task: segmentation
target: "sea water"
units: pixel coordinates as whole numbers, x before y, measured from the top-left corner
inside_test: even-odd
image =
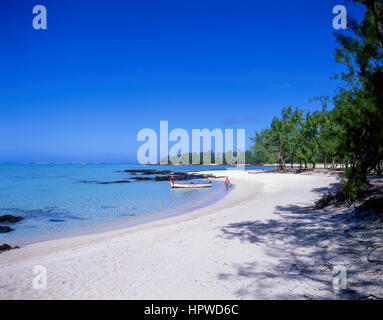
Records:
[[[169,212],[181,213],[193,203],[201,203],[222,190],[222,182],[213,182],[212,188],[200,189],[171,189],[168,181],[133,181],[129,183],[118,183],[102,184],[98,182],[108,182],[131,179],[134,175],[121,171],[141,169],[182,171],[217,170],[226,170],[227,166],[145,166],[133,164],[64,164],[35,163],[31,164],[0,164],[0,215],[9,214],[23,217],[23,220],[15,224],[0,223],[9,226],[14,230],[8,233],[0,233],[0,243],[22,244],[51,239],[69,235],[80,234],[89,227],[107,225],[113,222],[128,221],[137,221],[141,218],[146,217],[148,222],[151,216],[156,217],[167,216]],[[261,167],[249,167],[249,169],[256,169]]]

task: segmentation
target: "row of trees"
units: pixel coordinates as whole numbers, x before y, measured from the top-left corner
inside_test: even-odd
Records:
[[[252,152],[248,151],[239,153],[235,151],[229,151],[225,153],[217,153],[211,150],[209,151],[202,152],[198,153],[196,152],[190,153],[180,154],[173,156],[169,156],[160,160],[160,163],[167,164],[179,164],[183,165],[196,164],[213,164],[234,165],[238,159],[238,165],[243,163],[242,159],[244,159],[245,163],[250,163],[252,160]]]
[[[337,154],[337,150],[339,141],[337,138],[341,130],[340,126],[335,123],[332,119],[332,113],[326,111],[324,106],[322,111],[306,112],[298,108],[294,109],[290,106],[287,108],[283,108],[281,116],[273,119],[269,128],[256,133],[255,137],[251,138],[254,144],[252,148],[256,162],[273,163],[278,163],[281,169],[285,171],[287,163],[291,163],[291,167],[296,163],[307,168],[309,162],[314,167],[319,162],[324,163],[326,167],[329,161],[333,167],[335,163],[342,162],[347,159],[344,155]]]
[[[323,110],[311,113],[289,107],[282,110],[281,117],[275,117],[272,121],[270,128],[260,131],[253,139],[254,144],[252,148],[255,154],[255,158],[263,162],[276,161],[284,171],[287,162],[296,162],[306,165],[311,162],[315,168],[317,162],[344,162],[347,169],[344,178],[343,191],[354,198],[366,187],[368,174],[375,169],[380,175],[383,156],[383,4],[381,0],[353,0],[365,6],[365,14],[361,22],[348,18],[348,32],[343,31],[335,35],[338,46],[335,51],[336,60],[346,66],[345,71],[334,77],[343,80],[344,85],[338,89],[332,100],[333,108],[330,112],[326,110],[328,100],[322,98]]]

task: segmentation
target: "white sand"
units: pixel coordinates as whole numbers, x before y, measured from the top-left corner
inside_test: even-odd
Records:
[[[188,214],[125,229],[90,235],[42,242],[0,254],[0,299],[239,299],[305,298],[322,296],[323,287],[332,281],[331,270],[324,269],[323,274],[327,282],[322,283],[305,276],[295,277],[284,266],[294,266],[295,260],[312,265],[316,263],[311,253],[318,247],[303,245],[293,248],[291,240],[292,235],[286,232],[286,239],[282,230],[288,230],[289,226],[285,221],[291,205],[310,205],[320,196],[319,189],[337,181],[335,177],[323,175],[304,175],[265,173],[250,174],[246,172],[233,170],[226,173],[236,187],[216,203]],[[38,290],[32,288],[34,265],[44,265],[47,270],[47,288]],[[219,175],[223,172],[212,172]]]

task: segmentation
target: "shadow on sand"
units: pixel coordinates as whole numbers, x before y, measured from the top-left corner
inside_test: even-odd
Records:
[[[218,274],[218,279],[226,281],[235,281],[247,284],[235,292],[236,297],[250,299],[259,298],[294,299],[359,299],[370,298],[382,293],[383,284],[382,275],[382,265],[372,264],[367,261],[367,255],[375,247],[379,245],[379,240],[358,229],[350,223],[349,218],[350,209],[313,210],[312,208],[293,205],[275,207],[274,212],[280,218],[263,221],[254,220],[230,224],[223,227],[221,237],[230,240],[239,240],[244,243],[249,243],[261,248],[266,255],[277,263],[266,263],[262,261],[253,261],[240,265],[233,265],[234,271],[224,274]],[[333,287],[333,266],[345,266],[347,271],[347,289],[335,291]],[[312,190],[318,193],[329,192],[337,188],[338,184],[334,184],[327,188],[320,188]]]

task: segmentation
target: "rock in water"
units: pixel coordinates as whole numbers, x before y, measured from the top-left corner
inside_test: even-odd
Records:
[[[12,248],[11,246],[7,244],[4,244],[0,246],[0,252],[7,251],[11,250]]]
[[[8,222],[9,223],[16,223],[22,220],[23,219],[22,217],[18,217],[11,215],[7,214],[9,215],[4,215],[0,216],[0,223]]]
[[[6,226],[0,226],[0,233],[7,233],[11,231],[12,229],[10,227]]]
[[[12,249],[20,249],[18,248],[20,247],[16,246],[12,248],[10,245],[6,244],[2,244],[4,245],[0,245],[0,253],[6,251],[8,251]]]

